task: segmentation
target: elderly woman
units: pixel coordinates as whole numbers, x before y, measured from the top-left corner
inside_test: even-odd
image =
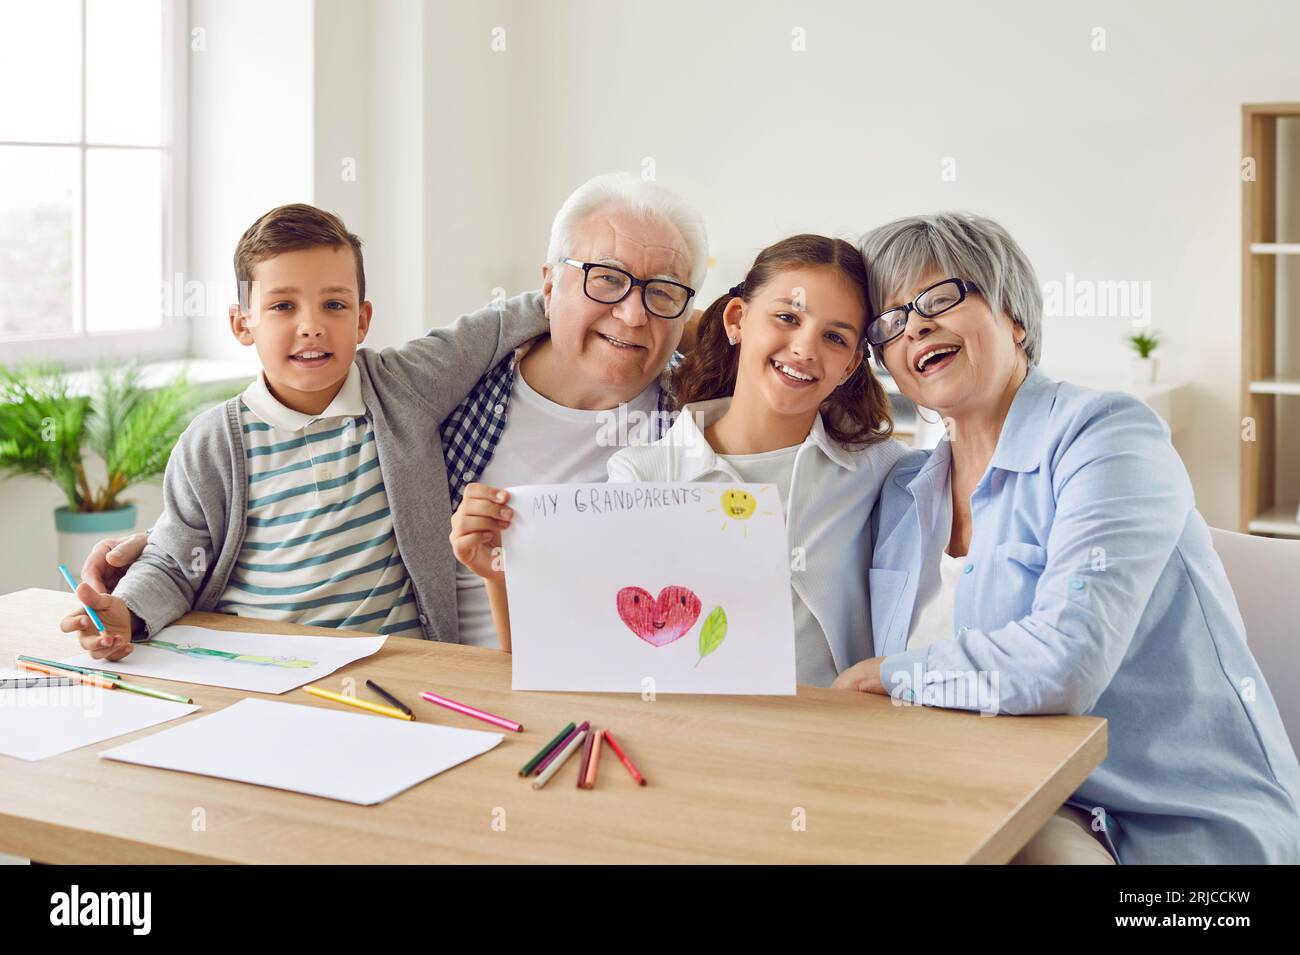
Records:
[[[1057,383],[1038,370],[1042,302],[1036,274],[1017,245],[997,223],[970,215],[947,214],[902,219],[870,232],[860,244],[871,274],[874,316],[866,337],[907,398],[942,415],[948,433],[933,452],[915,452],[894,467],[872,516],[875,550],[869,578],[875,657],[841,673],[836,686],[881,693],[909,702],[1013,714],[1088,714],[1109,720],[1109,755],[1019,856],[1019,861],[1112,861],[1150,863],[1300,862],[1300,770],[1267,685],[1246,644],[1242,619],[1183,466],[1160,419],[1136,398]]]

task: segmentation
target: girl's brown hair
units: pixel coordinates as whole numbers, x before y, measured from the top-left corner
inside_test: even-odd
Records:
[[[859,292],[865,316],[863,334],[858,344],[864,358],[851,376],[833,391],[820,408],[828,435],[839,444],[860,448],[886,439],[892,434],[893,424],[885,391],[869,368],[865,350],[865,325],[870,316],[868,274],[860,250],[846,241],[813,234],[800,234],[783,240],[761,250],[740,286],[717,298],[705,311],[698,325],[695,345],[674,372],[672,394],[679,409],[690,403],[734,395],[739,354],[727,339],[722,316],[728,303],[736,296],[749,303],[756,292],[781,272],[804,267],[832,267]]]

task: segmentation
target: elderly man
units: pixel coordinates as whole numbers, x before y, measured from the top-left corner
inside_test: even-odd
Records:
[[[449,494],[433,489],[426,519],[437,526],[438,552],[403,557],[431,561],[443,599],[427,609],[434,618],[425,625],[445,641],[495,647],[496,637],[482,580],[455,562],[445,531],[467,484],[475,481],[500,486],[524,483],[561,483],[605,480],[605,463],[621,443],[655,440],[666,430],[669,406],[665,378],[707,266],[707,237],[701,215],[661,185],[616,172],[591,179],[569,196],[553,220],[541,291],[524,296],[524,319],[548,329],[486,372],[440,427]],[[144,549],[147,534],[99,541],[84,565],[81,576],[100,592],[109,592]],[[474,315],[434,334],[472,333]],[[631,430],[610,427],[611,421],[634,423]]]

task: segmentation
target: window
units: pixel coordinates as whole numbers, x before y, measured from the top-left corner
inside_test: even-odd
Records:
[[[165,294],[167,279],[183,257],[183,150],[176,133],[184,128],[181,110],[185,43],[182,0],[0,0],[0,225],[0,361],[49,357],[74,367],[108,356],[174,357],[185,353],[186,329],[181,315],[171,314],[173,297]]]

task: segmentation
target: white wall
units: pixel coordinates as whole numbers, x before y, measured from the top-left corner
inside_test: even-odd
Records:
[[[202,30],[206,49],[189,54],[189,128],[190,142],[189,265],[185,279],[222,284],[227,291],[226,304],[236,301],[232,259],[236,240],[257,217],[277,204],[312,201],[315,154],[313,145],[314,109],[313,0],[190,0],[191,28]],[[191,350],[199,357],[255,359],[232,338],[224,308],[191,321]]]
[[[426,318],[425,278],[426,228],[424,209],[425,119],[424,7],[419,0],[390,0],[374,5],[367,52],[370,65],[366,132],[372,158],[361,173],[367,202],[368,225],[364,237],[366,245],[367,296],[375,308],[367,345],[380,348],[399,343],[422,333],[434,324],[446,324]]]
[[[307,145],[312,164],[311,202],[340,216],[351,230],[364,238],[372,232],[368,183],[374,179],[371,158],[373,104],[370,99],[372,60],[370,41],[372,12],[394,7],[389,2],[373,6],[353,0],[313,0],[312,7],[312,31],[307,49],[314,63],[307,92],[312,116],[311,142]]]
[[[543,147],[528,135],[529,117],[541,107],[547,95],[546,71],[521,73],[520,63],[529,62],[525,46],[541,34],[525,39],[506,30],[506,53],[495,53],[489,48],[492,28],[509,24],[520,5],[500,0],[470,4],[456,3],[437,6],[437,14],[426,13],[424,21],[425,83],[423,197],[425,258],[422,273],[427,301],[423,328],[448,323],[461,313],[483,306],[499,288],[510,294],[540,285],[539,265],[544,255],[545,233],[539,236],[528,218],[533,189],[532,158]]]

